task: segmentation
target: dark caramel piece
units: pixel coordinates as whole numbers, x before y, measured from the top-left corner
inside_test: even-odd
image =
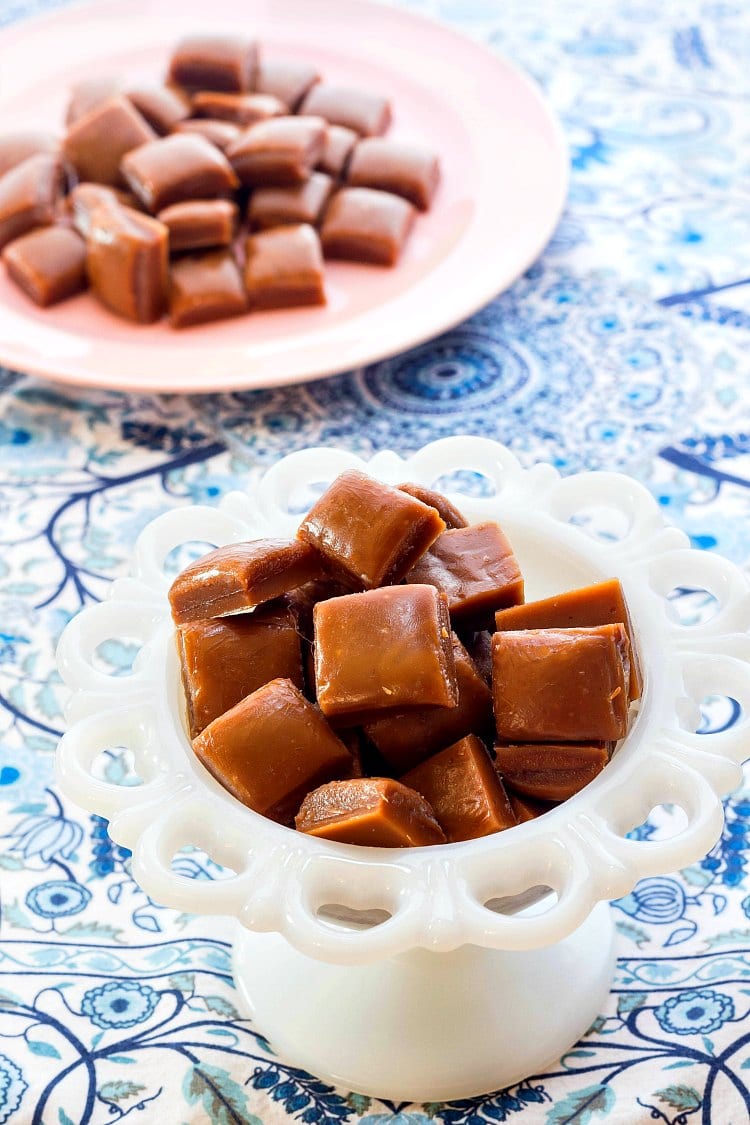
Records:
[[[80,180],[116,186],[122,183],[120,168],[122,158],[131,151],[155,139],[156,133],[127,98],[119,96],[110,99],[97,106],[81,117],[70,127],[63,143],[63,151],[66,158],[73,166]]]
[[[178,627],[177,637],[191,738],[195,738],[210,723],[260,687],[274,679],[288,679],[301,690],[303,684],[300,641],[294,616],[289,608],[277,604],[260,607],[252,613],[205,621],[194,622]]]
[[[630,700],[639,698],[642,686],[640,671],[630,615],[620,581],[613,577],[605,581],[499,611],[495,617],[495,628],[499,631],[523,629],[590,627],[621,622],[625,625],[631,647],[629,694]]]
[[[456,622],[491,620],[493,612],[502,606],[515,605],[523,600],[524,588],[523,578],[509,541],[497,523],[488,521],[462,528],[445,531],[407,574],[406,581],[432,584],[447,594],[452,620]]]
[[[53,224],[62,189],[62,170],[59,158],[55,154],[40,153],[29,157],[0,178],[0,249],[13,240],[38,227],[44,227]]]
[[[225,614],[248,610],[321,576],[321,563],[316,551],[300,540],[266,539],[229,544],[210,552],[190,565],[177,576],[169,591],[173,620],[178,624],[218,617]]]
[[[255,87],[258,92],[275,96],[287,106],[290,113],[295,113],[304,97],[313,85],[320,80],[320,74],[314,67],[306,63],[291,62],[262,58],[259,64],[256,78]]]
[[[368,91],[325,83],[318,83],[312,87],[302,103],[300,112],[320,116],[333,125],[340,125],[351,129],[362,136],[376,136],[385,132],[390,124],[392,115],[388,99]]]
[[[616,624],[591,628],[556,630],[533,630],[498,632],[493,637],[493,694],[497,733],[501,740],[534,742],[608,740],[618,740],[626,734],[628,716],[629,644],[624,625]]]
[[[240,37],[198,35],[187,37],[179,43],[172,56],[169,68],[169,80],[190,89],[223,91],[243,93],[252,89],[256,72],[258,53],[256,43],[249,39]]]
[[[346,179],[353,186],[369,187],[391,192],[408,200],[422,211],[428,210],[431,204],[440,179],[440,171],[438,159],[434,152],[421,147],[378,137],[366,137],[357,144],[349,164]]]
[[[0,178],[30,157],[40,154],[56,154],[60,147],[60,140],[51,133],[30,130],[0,136]]]
[[[103,77],[89,78],[76,83],[72,87],[65,117],[66,126],[72,125],[91,111],[111,99],[118,96],[122,91],[122,81],[116,76],[107,75]]]
[[[190,102],[186,95],[169,86],[139,86],[129,90],[125,95],[151,127],[160,135],[168,134],[181,122],[189,118],[191,111]]]
[[[400,581],[446,527],[435,510],[415,498],[352,469],[337,477],[308,513],[298,531],[299,537],[317,548],[337,575],[364,588],[371,588]]]
[[[314,172],[305,183],[292,187],[268,187],[255,189],[251,196],[247,213],[251,228],[264,230],[283,225],[305,223],[314,226],[318,224],[332,191],[333,185],[331,177],[321,172]]]
[[[130,208],[105,204],[91,212],[87,240],[87,272],[92,289],[100,301],[116,314],[139,323],[151,323],[161,316],[166,305],[168,274],[168,229],[156,220]]]
[[[247,310],[247,302],[241,274],[231,250],[221,249],[186,256],[172,263],[170,274],[169,314],[172,327],[183,328],[240,315]]]
[[[576,794],[599,774],[609,760],[607,746],[603,743],[549,743],[541,744],[527,743],[520,745],[496,744],[496,769],[507,785],[521,795],[548,802],[561,802]]]
[[[241,133],[239,127],[226,121],[203,118],[199,119],[189,119],[182,122],[173,131],[178,134],[199,135],[223,152],[238,139]]]
[[[85,264],[86,258],[86,245],[75,231],[62,227],[46,227],[32,232],[14,241],[5,247],[2,257],[10,278],[38,305],[45,307],[59,302],[85,289],[87,285]]]
[[[211,91],[201,91],[194,95],[192,101],[193,114],[197,117],[228,121],[242,127],[246,127],[263,120],[289,114],[285,104],[274,96],[265,94],[234,94]]]
[[[148,211],[157,212],[174,203],[189,200],[213,197],[233,191],[239,184],[230,164],[218,149],[203,137],[176,133],[141,146],[124,157],[121,167],[123,176],[131,189]]]
[[[446,525],[447,529],[465,528],[469,525],[462,513],[442,494],[414,483],[405,483],[398,486],[399,490],[407,493],[436,509]]]
[[[322,254],[317,232],[310,225],[280,226],[251,236],[247,239],[244,277],[249,306],[256,309],[268,309],[325,304],[324,271]]]
[[[456,707],[458,695],[446,599],[432,586],[392,586],[321,601],[314,607],[314,640],[316,693],[319,706],[327,717],[334,717],[344,725],[357,725],[361,717],[397,708],[426,706]]]
[[[304,183],[313,171],[321,156],[326,134],[326,124],[320,117],[274,117],[249,127],[227,150],[227,156],[241,182],[247,186],[293,186]]]
[[[555,805],[544,802],[538,801],[531,798],[509,791],[508,795],[512,809],[519,824],[536,818],[551,810]]]
[[[351,754],[327,724],[317,707],[308,701],[289,679],[275,679],[261,687],[209,724],[192,743],[196,755],[217,780],[240,801],[257,812],[284,822],[290,821],[306,793],[327,781],[348,775],[352,767]]]
[[[317,837],[342,843],[376,847],[413,847],[444,843],[445,837],[429,805],[421,795],[394,780],[386,778],[359,778],[330,783],[308,794],[295,819],[297,830]]]
[[[67,198],[67,209],[73,226],[83,238],[87,237],[91,228],[92,216],[101,207],[109,208],[114,210],[124,206],[132,207],[135,201],[130,194],[117,189],[98,184],[85,182],[76,185]]]
[[[412,204],[398,196],[369,188],[345,187],[335,194],[327,210],[321,232],[324,255],[328,258],[350,260],[386,266],[395,265],[411,230],[416,212]]]
[[[318,164],[319,169],[337,179],[344,178],[349,159],[358,138],[358,134],[352,130],[343,126],[329,125],[323,151]]]
[[[169,229],[170,252],[223,246],[229,246],[234,236],[238,219],[238,209],[236,203],[226,200],[196,200],[177,203],[159,212],[157,218]]]
[[[455,633],[451,636],[458,695],[457,705],[453,707],[426,707],[392,712],[365,725],[365,733],[394,772],[400,774],[410,769],[431,755],[472,733],[489,732],[493,721],[491,692]]]
[[[431,757],[401,777],[401,783],[420,793],[430,804],[448,842],[453,842],[486,836],[513,826],[518,823],[506,793],[482,740],[471,734]]]

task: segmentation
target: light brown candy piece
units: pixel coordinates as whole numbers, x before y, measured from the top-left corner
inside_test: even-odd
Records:
[[[122,185],[120,166],[122,158],[132,150],[156,138],[156,133],[126,97],[118,96],[104,101],[75,121],[68,130],[63,145],[64,156],[74,167],[79,180],[115,186]]]
[[[323,713],[345,725],[358,725],[362,717],[397,708],[426,706],[455,707],[458,697],[449,623],[445,598],[430,586],[392,586],[344,596],[317,603],[313,611],[316,696]]]
[[[394,772],[402,774],[433,754],[472,733],[490,732],[493,720],[491,691],[479,673],[462,644],[454,633],[451,637],[458,695],[457,705],[453,707],[426,707],[392,712],[365,724],[365,733]]]
[[[196,117],[227,121],[242,127],[246,127],[263,120],[289,114],[286,105],[274,96],[265,94],[234,94],[211,91],[201,91],[193,95],[192,104],[193,112]]]
[[[294,187],[267,187],[254,189],[249,202],[247,215],[252,229],[264,230],[283,225],[305,223],[314,226],[318,224],[332,191],[333,183],[329,176],[321,172],[314,172],[305,183]]]
[[[67,198],[67,208],[73,226],[82,237],[86,238],[90,230],[92,218],[95,211],[102,207],[115,210],[123,206],[133,207],[136,202],[130,194],[104,185],[85,182],[76,185]]]
[[[556,806],[543,801],[537,801],[532,798],[520,795],[509,790],[508,795],[512,809],[517,819],[518,823],[522,823],[535,819]]]
[[[307,63],[302,63],[263,58],[260,61],[256,75],[255,88],[258,92],[275,96],[287,106],[290,113],[296,113],[303,98],[312,86],[320,80],[320,75],[316,68]]]
[[[608,748],[603,742],[594,743],[496,744],[496,769],[507,785],[521,795],[548,802],[561,802],[576,794],[599,774],[609,760]]]
[[[130,208],[103,204],[91,213],[86,241],[88,277],[93,291],[100,301],[116,314],[139,323],[150,323],[158,319],[165,309],[168,279],[168,229],[156,220]]]
[[[215,199],[187,201],[171,205],[158,213],[157,217],[169,230],[170,251],[173,252],[223,246],[228,246],[232,241],[238,222],[238,207],[233,201]]]
[[[212,197],[233,191],[239,184],[229,162],[215,146],[201,136],[175,133],[139,147],[125,156],[121,166],[122,173],[129,187],[148,211],[157,212],[176,202]]]
[[[461,512],[442,494],[414,483],[403,483],[398,486],[399,490],[408,494],[435,508],[448,529],[464,528],[468,526],[467,521]]]
[[[351,754],[327,724],[317,707],[308,701],[289,679],[275,679],[261,687],[209,724],[193,742],[193,749],[200,760],[219,782],[240,801],[257,812],[285,823],[290,822],[306,793],[332,778],[349,776],[352,766]]]
[[[354,131],[343,126],[329,125],[324,146],[318,165],[319,169],[337,179],[344,179],[349,159],[359,135]]]
[[[383,96],[359,89],[324,83],[318,83],[312,87],[302,103],[300,113],[319,115],[331,124],[340,125],[351,129],[363,136],[380,135],[386,131],[391,121],[392,114],[389,100]]]
[[[386,778],[356,778],[327,784],[307,795],[295,819],[297,830],[327,840],[373,847],[413,847],[444,843],[445,837],[429,805],[422,796],[396,781]]]
[[[235,142],[240,135],[241,131],[238,126],[226,121],[203,118],[198,119],[189,119],[180,123],[173,131],[178,134],[197,135],[202,137],[224,153],[228,147]]]
[[[300,641],[293,612],[282,605],[261,606],[252,613],[190,623],[178,627],[177,637],[191,738],[195,738],[210,723],[260,687],[274,679],[285,678],[301,689],[303,684]]]
[[[380,189],[404,197],[422,211],[428,210],[431,204],[440,179],[440,171],[438,159],[435,153],[425,148],[380,137],[366,137],[357,144],[349,162],[346,179],[350,185]]]
[[[398,196],[374,189],[358,187],[344,187],[335,194],[326,212],[321,231],[321,240],[325,257],[363,262],[376,265],[391,266],[396,264],[413,225],[416,212],[412,204]]]
[[[476,735],[469,735],[428,759],[401,777],[401,783],[421,793],[431,806],[448,842],[453,842],[483,837],[511,827],[517,823],[507,795],[484,745]]]
[[[120,77],[109,75],[81,80],[74,84],[71,91],[65,117],[65,125],[72,125],[91,111],[112,98],[122,94],[122,82]]]
[[[59,158],[52,153],[40,153],[29,157],[0,178],[0,249],[13,240],[38,227],[45,227],[54,223],[62,189],[62,170]]]
[[[184,38],[177,46],[170,61],[169,77],[171,81],[189,89],[222,91],[243,93],[252,89],[257,66],[258,54],[256,43],[248,38],[214,35],[197,35]]]
[[[619,580],[613,578],[598,583],[557,594],[547,598],[500,610],[495,614],[495,628],[499,631],[522,629],[592,627],[600,625],[623,623],[627,631],[631,647],[629,694],[630,700],[640,698],[642,683],[632,624],[623,589]]]
[[[624,625],[616,624],[593,628],[496,632],[493,638],[493,691],[496,726],[500,740],[512,742],[577,742],[593,740],[616,741],[626,735],[628,716],[629,644]]]
[[[0,136],[0,178],[31,156],[42,154],[55,154],[59,152],[60,144],[60,139],[51,133],[33,130],[26,130]]]
[[[85,289],[87,285],[85,264],[86,258],[86,245],[75,231],[62,227],[46,227],[25,235],[6,246],[2,255],[9,277],[38,305],[44,307],[57,303]]]
[[[171,325],[176,328],[185,328],[216,320],[240,315],[247,310],[247,302],[241,275],[235,259],[230,250],[220,249],[191,254],[172,262],[170,273],[169,317]]]
[[[267,539],[231,544],[215,549],[194,562],[179,574],[170,588],[169,595],[173,618],[176,624],[208,619],[239,611],[245,611],[320,577],[322,570],[320,558],[315,550],[298,540]]]
[[[181,122],[190,117],[191,109],[190,102],[187,96],[170,86],[147,85],[131,88],[125,95],[151,127],[161,136],[170,132]]]
[[[325,299],[323,260],[317,233],[310,225],[280,226],[254,235],[247,238],[244,277],[249,306],[255,309],[270,309],[325,304]]]
[[[316,547],[326,559],[330,568],[345,581],[367,588],[399,582],[444,529],[445,524],[434,509],[411,496],[355,470],[350,470],[339,475],[308,513],[299,528],[298,536]]]
[[[305,183],[321,157],[326,134],[326,124],[320,117],[301,117],[287,116],[271,118],[251,126],[226,150],[227,156],[240,180],[246,186],[293,186]]]
[[[446,530],[406,575],[406,582],[430,583],[446,593],[453,622],[491,621],[494,611],[504,606],[515,605],[524,600],[524,581],[509,540],[496,522],[488,521],[462,528]]]

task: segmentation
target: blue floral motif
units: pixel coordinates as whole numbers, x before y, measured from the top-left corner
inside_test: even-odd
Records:
[[[82,1003],[82,1012],[90,1018],[94,1024],[104,1029],[131,1027],[148,1019],[156,1008],[160,995],[151,987],[135,981],[119,980],[91,989],[85,993]]]
[[[52,880],[36,885],[27,894],[25,900],[27,907],[41,917],[52,919],[77,914],[84,910],[91,899],[91,891],[75,882],[64,880]]]
[[[693,990],[683,992],[669,998],[654,1010],[655,1017],[665,1031],[680,1035],[705,1034],[718,1030],[726,1021],[734,1018],[735,1012],[734,1004],[731,998],[723,993],[708,989],[699,991]]]
[[[615,902],[616,907],[632,917],[653,924],[671,924],[683,916],[686,904],[685,892],[676,879],[661,877],[654,877],[641,880],[632,892]]]
[[[16,1064],[4,1055],[0,1054],[0,1125],[4,1125],[18,1109],[24,1094],[28,1087],[21,1071]]]
[[[73,857],[83,837],[83,831],[77,823],[60,815],[37,814],[25,818],[8,838],[10,840],[9,849],[20,854],[25,859],[40,858],[44,863],[48,863],[58,856],[67,859]]]

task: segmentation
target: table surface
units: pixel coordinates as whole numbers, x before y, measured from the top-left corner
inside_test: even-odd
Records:
[[[678,874],[644,880],[613,908],[618,930],[618,968],[609,1001],[587,1036],[548,1072],[484,1099],[434,1106],[397,1105],[331,1089],[278,1062],[234,1005],[228,923],[176,913],[149,900],[130,877],[128,853],[109,842],[106,822],[64,802],[54,788],[53,761],[65,694],[52,660],[56,639],[71,616],[126,571],[135,535],[153,516],[179,504],[215,501],[226,489],[245,485],[284,452],[312,444],[337,444],[365,454],[388,447],[407,452],[449,433],[487,434],[509,443],[525,464],[545,458],[567,472],[590,466],[623,469],[640,477],[694,544],[747,565],[750,557],[750,281],[746,249],[750,239],[750,9],[743,1],[563,0],[415,0],[412,8],[444,18],[521,62],[544,85],[564,124],[574,165],[569,204],[550,247],[525,278],[472,320],[410,354],[303,387],[200,398],[64,391],[18,372],[0,371],[0,540],[0,814],[2,889],[0,943],[0,1122],[83,1125],[127,1118],[167,1124],[286,1122],[477,1125],[509,1121],[523,1125],[597,1122],[740,1125],[748,1120],[750,1093],[750,888],[746,876],[750,789],[731,795],[722,839],[709,856]],[[44,0],[0,0],[0,26],[49,6]],[[186,876],[211,877],[211,860],[197,852],[180,860]],[[717,700],[705,711],[705,726],[733,722],[730,702]],[[128,666],[129,646],[112,644],[100,654],[111,669]],[[702,613],[701,594],[684,594],[686,612]]]

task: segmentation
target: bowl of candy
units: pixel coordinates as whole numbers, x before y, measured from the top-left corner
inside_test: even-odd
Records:
[[[525,471],[507,449],[487,439],[457,437],[430,444],[409,458],[383,451],[367,462],[341,449],[307,449],[283,458],[251,489],[226,495],[217,507],[186,506],[159,516],[138,536],[131,575],[114,582],[110,598],[73,618],[59,643],[58,664],[71,693],[58,759],[59,784],[70,799],[108,819],[111,838],[133,851],[133,875],[153,898],[182,910],[237,918],[234,975],[244,1009],[282,1057],[337,1085],[398,1100],[432,1101],[470,1096],[519,1081],[560,1056],[591,1025],[610,986],[614,956],[608,900],[626,894],[641,877],[674,870],[705,854],[721,832],[723,795],[739,783],[750,714],[750,586],[739,570],[720,557],[692,550],[682,532],[665,526],[656,502],[639,483],[615,473],[560,474],[544,463]],[[174,855],[192,844],[229,870],[225,878],[195,884],[171,868]],[[140,645],[130,676],[111,677],[98,668],[94,652],[107,639],[128,637]],[[736,699],[743,717],[730,729],[699,735],[700,703],[714,694]],[[93,763],[111,746],[129,750],[140,784],[116,785],[99,777]],[[717,609],[709,620],[682,622],[671,612],[674,592],[686,588],[708,590]],[[673,834],[628,835],[667,802],[682,811]],[[168,560],[198,541],[202,551],[176,575]]]

